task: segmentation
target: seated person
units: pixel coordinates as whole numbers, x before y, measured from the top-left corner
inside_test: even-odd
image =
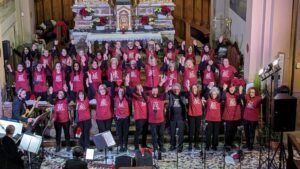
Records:
[[[64,169],[88,169],[87,165],[88,164],[80,159],[83,155],[84,154],[83,149],[82,147],[78,146],[77,146],[73,148],[73,159],[71,159],[67,160],[65,164]]]
[[[15,131],[15,127],[12,125],[8,125],[6,128],[6,135],[2,138],[1,143],[3,147],[3,149],[2,150],[5,155],[2,157],[3,154],[2,153],[0,158],[4,161],[4,163],[3,165],[2,163],[0,168],[3,167],[3,169],[23,169],[24,167],[24,163],[22,159],[21,160],[22,153],[18,151],[18,149],[17,145],[14,141],[13,139],[13,135]]]

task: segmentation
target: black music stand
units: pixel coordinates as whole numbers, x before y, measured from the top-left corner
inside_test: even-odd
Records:
[[[105,164],[107,164],[107,148],[109,148],[115,145],[116,145],[116,143],[113,137],[111,132],[110,131],[106,131],[104,132],[103,132],[93,136],[93,140],[98,150],[104,150],[105,154]]]

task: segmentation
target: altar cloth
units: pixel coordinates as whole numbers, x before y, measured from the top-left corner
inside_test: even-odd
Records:
[[[148,40],[160,41],[161,43],[162,39],[162,36],[160,32],[127,32],[124,34],[117,32],[119,33],[88,33],[86,39],[86,41],[90,41],[92,42],[97,41],[101,42],[106,41],[126,41],[143,40],[150,41]]]

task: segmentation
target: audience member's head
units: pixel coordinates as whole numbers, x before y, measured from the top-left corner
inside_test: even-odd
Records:
[[[77,157],[78,158],[82,157],[84,152],[83,153],[83,148],[79,146],[77,146],[73,148],[73,157]]]
[[[15,131],[15,127],[12,125],[8,125],[6,128],[6,135],[13,135]]]

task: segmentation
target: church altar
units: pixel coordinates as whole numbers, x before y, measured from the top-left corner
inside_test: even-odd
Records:
[[[75,0],[72,10],[76,15],[74,19],[75,24],[74,29],[70,31],[70,38],[75,40],[76,42],[97,41],[101,42],[106,41],[129,41],[139,40],[144,41],[153,40],[159,42],[165,41],[167,40],[174,41],[175,32],[173,22],[173,17],[170,12],[175,9],[175,4],[170,0]],[[92,13],[87,16],[83,16],[83,9]],[[142,20],[146,18],[146,23]]]

